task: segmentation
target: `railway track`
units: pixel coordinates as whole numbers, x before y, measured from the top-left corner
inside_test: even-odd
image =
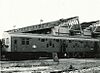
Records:
[[[1,66],[1,72],[8,73],[9,72],[14,73],[12,72],[19,73],[26,73],[24,72],[28,73],[32,73],[33,72],[34,73],[36,70],[36,72],[40,72],[44,71],[46,73],[52,71],[50,72],[56,71],[60,71],[65,72],[63,71],[68,71],[68,70],[71,64],[75,69],[75,70],[78,69],[76,70],[81,70],[85,69],[85,70],[95,67],[99,67],[100,69],[99,65],[100,67],[100,60],[98,59],[78,59],[70,58],[68,59],[59,59],[59,65],[57,62],[53,62],[53,60],[51,59],[35,60],[30,60],[16,61],[0,61],[1,65],[0,68]]]

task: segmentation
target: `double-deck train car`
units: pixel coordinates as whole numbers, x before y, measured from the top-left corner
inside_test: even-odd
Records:
[[[19,59],[23,59],[30,58],[28,59],[43,57],[52,57],[52,53],[55,52],[57,52],[59,57],[98,57],[98,55],[100,52],[100,39],[89,38],[85,37],[75,36],[58,36],[48,35],[36,34],[20,33],[5,33],[3,37],[4,37],[3,40],[2,45],[3,43],[2,54],[1,52],[2,56],[2,60],[3,58],[10,59],[14,59],[12,60]]]

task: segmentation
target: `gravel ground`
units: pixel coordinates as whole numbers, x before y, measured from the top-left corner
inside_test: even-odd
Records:
[[[68,59],[59,59],[59,63],[57,62],[53,62],[53,60],[52,59],[42,60],[31,60],[17,61],[0,61],[1,65],[0,66],[1,69],[0,70],[1,73],[38,73],[42,71],[46,73],[48,72],[55,71],[63,71],[61,70],[66,71],[68,71],[71,64],[73,66],[74,70],[78,70],[89,69],[95,67],[93,68],[97,67],[100,68],[100,59],[78,59],[70,58]]]

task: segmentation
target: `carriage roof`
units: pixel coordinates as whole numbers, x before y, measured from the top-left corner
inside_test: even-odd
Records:
[[[73,40],[86,41],[100,41],[99,39],[90,38],[77,36],[58,36],[56,35],[57,36],[53,35],[48,34],[50,35],[44,34],[36,34],[22,33],[10,33],[9,35],[12,37],[18,37],[31,38],[43,38],[52,39],[56,39],[69,40]]]

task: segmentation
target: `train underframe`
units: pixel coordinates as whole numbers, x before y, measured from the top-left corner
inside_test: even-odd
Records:
[[[28,59],[32,60],[34,59],[47,58],[45,59],[49,58],[52,58],[52,53],[51,52],[47,53],[49,52],[2,52],[1,55],[1,60],[28,60],[26,59],[30,60]],[[95,55],[95,53],[93,52],[58,52],[57,54],[59,59],[60,58],[95,58],[99,55]]]
[[[65,58],[92,58],[96,57],[95,53],[93,52],[67,52],[63,53],[59,53],[58,56],[62,58],[64,57]]]
[[[52,54],[51,56],[51,53],[43,52],[2,52],[1,55],[1,60],[25,60],[29,59],[27,60],[31,59],[29,60],[35,59],[39,59],[41,57],[51,58]]]

